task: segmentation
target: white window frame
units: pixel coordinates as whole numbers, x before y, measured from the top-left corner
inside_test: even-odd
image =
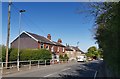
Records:
[[[58,53],[60,48],[58,46],[57,51]]]
[[[65,49],[64,48],[63,46],[63,53]]]
[[[54,52],[54,46],[51,47],[51,52]]]

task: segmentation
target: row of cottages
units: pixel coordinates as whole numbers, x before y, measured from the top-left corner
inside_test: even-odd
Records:
[[[76,46],[77,47],[73,46],[66,46],[66,51],[65,51],[68,56],[70,61],[73,60],[77,60],[77,57],[83,55],[84,55],[86,54],[82,51]]]
[[[62,45],[62,40],[60,39],[59,38],[57,42],[51,40],[51,35],[49,34],[48,33],[47,38],[43,36],[42,36],[32,33],[24,31],[19,35],[21,36],[17,36],[11,43],[11,48],[18,48],[18,42],[20,37],[20,46],[19,44],[20,49],[39,49],[44,48],[51,51],[52,53],[52,59],[56,60],[58,63],[59,59],[59,55],[61,54],[64,55],[65,53],[65,47],[66,46]]]

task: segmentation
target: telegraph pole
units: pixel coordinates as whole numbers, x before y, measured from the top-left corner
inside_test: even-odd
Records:
[[[8,7],[8,23],[7,36],[6,49],[6,69],[8,66],[8,53],[9,43],[10,31],[10,17],[11,13],[10,15],[11,11],[11,6],[12,2],[13,1],[9,0]]]

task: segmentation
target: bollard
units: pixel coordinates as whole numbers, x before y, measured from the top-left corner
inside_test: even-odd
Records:
[[[31,69],[31,62],[30,60],[29,69]]]

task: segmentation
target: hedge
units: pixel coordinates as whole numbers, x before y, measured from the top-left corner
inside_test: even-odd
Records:
[[[2,49],[2,61],[5,62],[6,52],[6,47],[4,45],[0,45],[0,46]]]
[[[59,59],[62,60],[68,60],[69,58],[67,54],[64,55],[64,56],[60,54]]]
[[[38,49],[34,50],[30,49],[23,49],[25,50],[20,50],[19,55],[20,55],[19,58],[20,56],[20,61],[33,60],[43,60],[52,59],[52,55],[51,52],[45,49]],[[17,49],[10,49],[9,52],[9,61],[17,61],[18,51]],[[3,47],[2,58],[4,62],[5,60],[5,51]]]

